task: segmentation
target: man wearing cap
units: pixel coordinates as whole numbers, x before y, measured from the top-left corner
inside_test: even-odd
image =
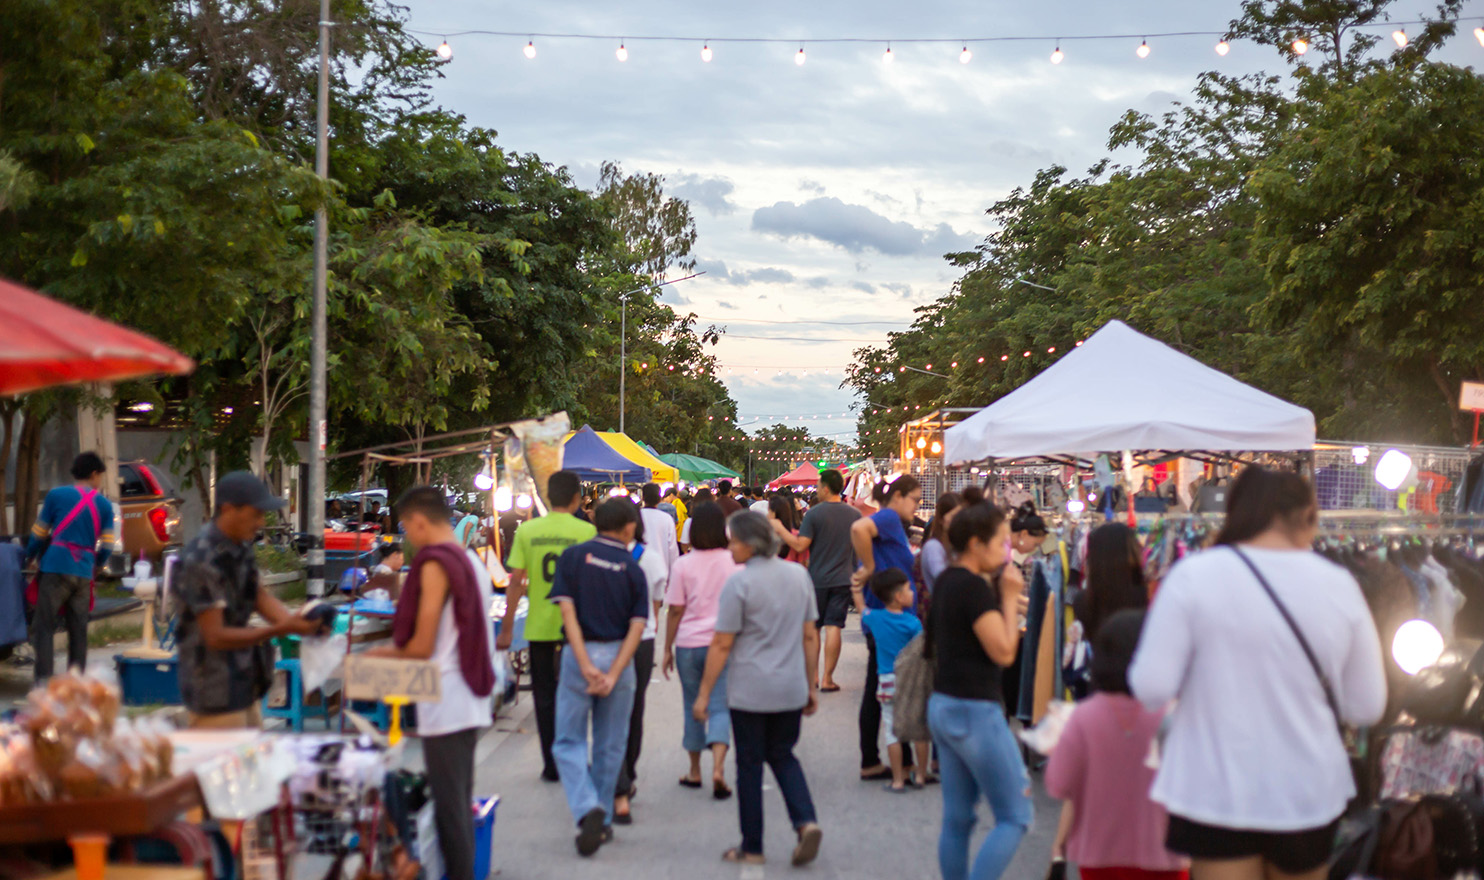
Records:
[[[246,471],[232,472],[217,482],[215,518],[183,547],[173,589],[178,612],[179,680],[182,701],[189,713],[191,727],[208,728],[259,727],[260,701],[271,683],[273,663],[270,640],[281,635],[311,635],[320,630],[320,622],[292,614],[271,591],[261,588],[252,544],[265,525],[265,512],[282,509],[287,503],[273,496],[261,480]],[[249,626],[254,611],[267,621],[267,626]]]

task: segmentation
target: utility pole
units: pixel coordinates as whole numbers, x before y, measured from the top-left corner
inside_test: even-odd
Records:
[[[328,226],[327,207],[321,203],[315,214],[315,235],[309,415],[310,451],[308,521],[309,545],[307,568],[307,593],[311,598],[325,594],[324,520],[326,489],[325,457],[327,441],[327,270]],[[328,129],[330,6],[329,0],[320,0],[319,33],[319,68],[317,118],[316,172],[322,181],[328,181]]]
[[[621,294],[621,346],[620,369],[620,406],[619,433],[625,433],[625,411],[626,395],[625,391],[627,367],[626,354],[626,309],[629,293]]]

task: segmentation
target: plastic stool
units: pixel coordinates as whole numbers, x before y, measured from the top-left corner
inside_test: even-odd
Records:
[[[263,717],[286,718],[295,732],[303,732],[305,717],[316,716],[324,719],[328,728],[330,721],[330,712],[327,700],[322,696],[320,706],[306,706],[302,685],[302,675],[299,658],[278,660],[275,665],[275,671],[285,671],[288,677],[287,686],[288,704],[281,708],[270,707],[265,696],[262,711]]]
[[[390,726],[390,709],[388,705],[380,700],[372,701],[353,700],[348,703],[350,709],[368,720],[380,730],[384,732],[388,731]]]

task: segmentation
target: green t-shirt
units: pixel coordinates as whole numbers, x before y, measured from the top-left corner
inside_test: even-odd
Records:
[[[523,570],[527,573],[529,606],[524,633],[528,641],[561,641],[563,624],[560,608],[548,599],[553,583],[558,559],[567,548],[592,539],[596,536],[596,527],[567,513],[554,512],[520,525],[516,532],[506,566],[513,570]]]

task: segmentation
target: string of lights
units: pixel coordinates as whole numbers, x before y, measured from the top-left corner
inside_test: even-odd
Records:
[[[1139,59],[1147,59],[1153,52],[1148,40],[1203,37],[1216,39],[1213,49],[1222,58],[1230,51],[1226,30],[1196,30],[1134,33],[1051,35],[1019,35],[999,34],[969,37],[862,37],[830,36],[801,39],[749,36],[728,36],[636,35],[565,32],[538,32],[480,29],[425,30],[408,28],[407,33],[443,39],[436,51],[440,58],[450,60],[454,52],[447,39],[468,36],[487,36],[527,40],[521,50],[526,58],[534,60],[538,55],[535,39],[618,42],[614,57],[621,63],[629,60],[628,43],[699,43],[702,63],[711,63],[716,56],[712,44],[753,44],[798,47],[793,57],[795,65],[802,66],[807,62],[806,45],[854,44],[883,45],[882,63],[892,64],[897,58],[892,45],[961,45],[958,60],[963,64],[971,63],[973,56],[972,47],[1005,43],[1042,43],[1054,45],[1048,61],[1059,65],[1066,57],[1061,45],[1075,43],[1141,40],[1134,52]],[[1405,48],[1410,42],[1405,27],[1430,24],[1425,19],[1395,22],[1375,22],[1356,25],[1356,29],[1380,29],[1395,27],[1390,36],[1399,48]],[[1291,47],[1296,55],[1307,53],[1312,34],[1295,32]],[[1472,35],[1484,47],[1484,26],[1475,26]],[[1458,18],[1459,23],[1484,22],[1484,15]]]

